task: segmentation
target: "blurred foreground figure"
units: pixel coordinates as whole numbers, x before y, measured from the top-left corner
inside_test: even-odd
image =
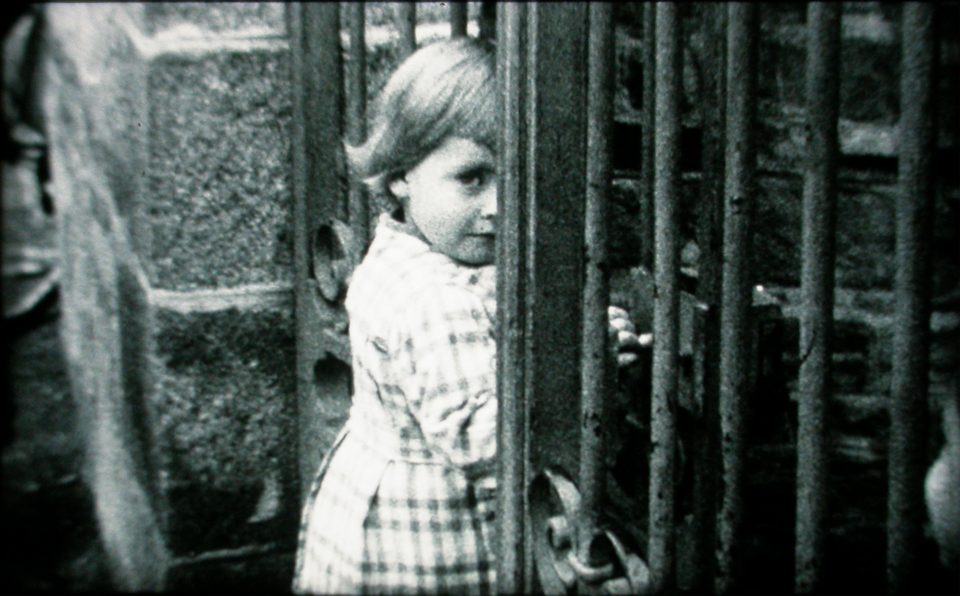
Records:
[[[41,62],[44,22],[42,6],[21,7],[20,13],[4,25],[2,102],[3,110],[3,264],[3,315],[5,320],[23,316],[35,309],[56,287],[59,275],[52,201],[43,189],[48,177],[46,147],[42,114],[42,74],[38,66]]]

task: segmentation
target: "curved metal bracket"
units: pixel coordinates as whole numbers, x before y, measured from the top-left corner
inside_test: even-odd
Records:
[[[611,551],[616,563],[616,575],[602,583],[602,592],[610,594],[646,594],[650,592],[650,575],[648,566],[638,554],[629,551],[613,531],[606,529],[601,535],[597,536],[591,546],[591,551],[595,548],[601,548],[600,543],[603,543],[603,548],[606,553]]]
[[[532,481],[529,492],[529,504],[534,560],[541,586],[545,594],[576,594],[578,583],[596,587],[603,593],[623,594],[644,594],[649,592],[649,570],[642,558],[629,550],[612,530],[604,529],[591,540],[590,548],[591,558],[608,562],[598,566],[587,565],[577,557],[575,530],[581,503],[580,493],[570,478],[560,468],[548,467]]]
[[[359,255],[353,231],[347,224],[335,218],[331,218],[328,222],[320,225],[310,238],[311,271],[321,295],[330,303],[336,303],[345,291],[353,271],[358,263]]]
[[[575,591],[577,575],[568,558],[575,554],[574,545],[575,519],[580,507],[580,494],[574,484],[559,468],[547,468],[533,480],[530,487],[529,498],[534,560],[541,585],[545,594],[570,594]]]

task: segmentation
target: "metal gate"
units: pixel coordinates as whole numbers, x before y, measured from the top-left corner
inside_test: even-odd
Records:
[[[496,35],[501,111],[498,255],[499,533],[498,589],[504,592],[593,590],[666,593],[677,589],[676,480],[682,375],[692,376],[697,404],[694,439],[685,452],[692,471],[694,528],[689,543],[696,569],[695,590],[734,592],[743,569],[744,416],[771,345],[762,325],[777,322],[777,309],[766,306],[753,288],[750,247],[756,191],[758,6],[751,3],[710,5],[702,27],[709,47],[698,242],[705,248],[695,296],[681,290],[678,202],[680,180],[681,20],[677,3],[644,4],[643,132],[633,145],[642,156],[641,215],[646,231],[640,257],[649,273],[632,295],[651,304],[654,341],[650,371],[648,451],[633,510],[610,514],[605,463],[605,402],[614,381],[607,349],[606,312],[611,290],[606,228],[612,171],[614,60],[613,5],[601,3],[483,3],[480,35]],[[338,420],[329,403],[349,397],[349,351],[342,300],[346,279],[369,240],[371,208],[362,188],[346,183],[340,139],[361,140],[365,133],[365,32],[362,3],[289,5],[294,85],[294,165],[301,475],[306,486]],[[899,195],[897,200],[896,309],[890,418],[887,579],[891,592],[916,586],[922,537],[930,270],[928,238],[931,220],[935,47],[932,4],[903,5]],[[807,593],[822,588],[828,460],[826,406],[830,393],[838,149],[840,4],[812,3],[807,7],[806,156],[803,197],[802,310],[794,590]],[[397,27],[405,54],[415,49],[414,3],[397,3]],[[451,36],[466,34],[465,4],[450,3]],[[692,358],[693,372],[681,370],[684,357]]]

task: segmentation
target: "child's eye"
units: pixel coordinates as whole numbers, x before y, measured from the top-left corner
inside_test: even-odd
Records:
[[[457,181],[462,185],[471,189],[481,188],[488,182],[492,172],[484,168],[473,168],[457,174],[456,177]]]

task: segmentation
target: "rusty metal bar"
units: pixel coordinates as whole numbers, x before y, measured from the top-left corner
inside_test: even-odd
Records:
[[[586,86],[586,5],[578,3],[548,5],[532,3],[528,7],[524,115],[526,122],[527,247],[525,308],[526,340],[524,359],[526,365],[525,388],[529,428],[529,469],[531,477],[550,467],[566,470],[572,478],[577,474],[579,450],[579,426],[581,303],[575,298],[582,294],[583,228],[585,184]],[[530,528],[531,540],[544,535],[545,527]],[[537,562],[538,572],[550,571],[551,565],[541,558]]]
[[[467,3],[456,1],[449,4],[449,14],[452,38],[463,37],[467,35],[467,23],[468,19],[467,10]]]
[[[579,417],[581,304],[569,298],[582,295],[582,245],[585,188],[586,84],[586,3],[528,4],[527,86],[526,106],[527,130],[528,255],[527,330],[529,337],[527,388],[532,438],[530,464],[538,468],[553,464],[569,471],[578,469],[579,441],[570,438],[576,436]]]
[[[524,354],[526,276],[524,272],[527,250],[526,246],[525,123],[523,111],[525,92],[525,69],[522,59],[525,49],[526,6],[512,3],[506,5],[498,23],[497,44],[497,74],[500,106],[498,111],[500,136],[498,179],[497,284],[498,348],[497,352],[498,408],[497,586],[500,593],[528,593],[533,575],[529,544],[529,533],[525,528],[525,491],[528,475],[526,464],[528,457]]]
[[[604,404],[608,394],[608,345],[609,265],[607,253],[607,215],[611,176],[611,150],[613,107],[613,6],[608,3],[589,4],[586,160],[586,199],[584,244],[585,248],[581,361],[580,472],[581,507],[577,529],[578,558],[583,562],[596,566],[607,561],[592,561],[591,544],[598,531],[600,507],[605,495],[604,444]]]
[[[417,46],[415,30],[416,28],[416,2],[398,2],[394,5],[395,15],[395,21],[399,36],[398,49],[400,60],[402,60],[411,54],[416,51]]]
[[[348,2],[343,4],[348,24],[349,45],[344,74],[346,86],[346,112],[345,116],[346,138],[351,145],[360,145],[366,138],[366,54],[364,2]],[[358,248],[362,251],[366,246],[370,237],[370,213],[368,197],[363,183],[351,177],[348,192],[349,218]]]
[[[499,436],[501,489],[498,497],[504,519],[500,523],[499,592],[535,592],[536,582],[532,558],[534,539],[545,536],[546,527],[512,529],[506,524],[525,522],[531,494],[515,495],[521,474],[524,489],[547,466],[573,472],[578,468],[579,426],[581,303],[573,298],[582,294],[586,138],[586,4],[577,3],[551,5],[512,3],[502,5],[497,52],[502,94],[501,187],[498,244],[498,370],[501,411]],[[523,452],[524,460],[508,455],[510,449]]]
[[[756,153],[755,142],[758,7],[751,3],[733,3],[728,5],[727,35],[725,197],[723,252],[720,371],[720,390],[722,474],[723,493],[719,517],[716,592],[727,593],[735,589],[739,568],[737,552],[741,538],[741,527],[745,448],[744,411],[750,366],[749,311],[751,300],[751,227],[755,188]]]
[[[694,591],[711,592],[715,570],[714,546],[716,539],[716,522],[720,464],[719,365],[720,339],[718,314],[721,300],[724,172],[724,88],[726,25],[726,8],[722,3],[702,5],[700,24],[704,42],[703,61],[703,123],[701,197],[698,202],[697,243],[701,248],[698,269],[697,299],[708,307],[702,328],[703,351],[696,351],[694,368],[697,381],[698,401],[703,409],[697,431],[693,439],[694,461],[693,554],[691,586]]]
[[[491,39],[495,36],[497,28],[496,25],[498,6],[497,1],[487,0],[483,0],[480,6],[480,14],[478,19],[479,39]]]
[[[896,593],[917,590],[925,506],[923,493],[927,415],[930,297],[930,238],[933,192],[932,162],[935,143],[935,93],[936,43],[934,18],[935,4],[911,3],[903,4],[899,178],[900,188],[896,204],[896,270],[894,291],[897,305],[894,327],[890,412],[889,483],[887,522],[887,579],[889,591]]]
[[[330,429],[323,426],[330,421],[320,410],[338,393],[344,398],[349,378],[331,378],[327,386],[320,386],[315,377],[315,364],[329,356],[323,330],[330,327],[337,315],[319,296],[311,265],[310,238],[319,222],[335,218],[345,219],[346,207],[340,183],[339,151],[338,142],[314,143],[315,139],[342,139],[341,120],[342,104],[339,35],[339,5],[335,3],[290,4],[287,9],[292,43],[293,113],[292,140],[295,249],[294,253],[297,330],[297,376],[300,470],[301,491],[307,491],[319,459],[333,437]]]
[[[679,165],[680,109],[682,89],[681,19],[676,4],[664,2],[656,4],[656,85],[655,98],[656,138],[654,152],[654,204],[656,224],[655,231],[654,275],[655,279],[651,416],[651,438],[649,504],[649,553],[652,586],[655,593],[672,592],[675,586],[674,462],[676,455],[676,423],[675,418],[678,386],[679,230],[678,212],[680,173]]]
[[[655,34],[656,10],[653,1],[643,4],[642,87],[641,173],[640,208],[639,214],[641,226],[640,242],[641,252],[641,263],[647,270],[652,272],[654,247],[654,223],[653,202],[655,102],[654,94],[656,77],[655,76]]]
[[[803,201],[800,343],[801,364],[799,372],[795,573],[795,591],[806,593],[820,591],[824,562],[828,466],[826,409],[832,388],[831,370],[833,323],[838,144],[840,35],[841,5],[832,3],[809,3],[807,12],[806,102],[807,138]]]

